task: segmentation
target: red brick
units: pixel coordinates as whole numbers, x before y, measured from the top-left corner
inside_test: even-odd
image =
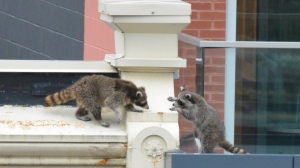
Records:
[[[195,83],[195,75],[186,75],[182,78],[184,78],[184,82],[186,82],[183,84],[187,85],[189,83]]]
[[[226,22],[224,21],[214,21],[213,24],[213,28],[216,29],[226,29]]]
[[[211,61],[212,64],[225,65],[225,57],[212,57],[211,60],[212,58],[212,63]]]
[[[213,92],[224,92],[224,85],[220,84],[216,85],[218,84],[213,84],[215,85],[206,85],[204,86],[205,90],[205,92],[210,92],[208,91]]]
[[[218,49],[205,49],[205,55],[206,57],[204,58],[212,56],[215,57],[224,57],[225,55],[225,49],[220,48]]]
[[[185,58],[191,58],[191,57],[195,59],[196,55],[196,48],[192,48],[194,49],[189,49],[185,50]]]
[[[205,75],[204,78],[204,82],[206,83],[210,81],[209,77],[211,77],[209,75]]]
[[[226,11],[226,3],[214,3],[214,5],[212,6],[214,6],[213,10],[219,10]]]
[[[192,20],[197,20],[198,18],[198,12],[196,11],[192,11],[191,16],[191,20],[194,21]]]
[[[195,82],[188,82],[190,83],[186,83],[185,86],[186,89],[192,92],[195,92],[196,90]]]
[[[187,74],[196,74],[196,67],[186,67],[188,68],[184,69],[184,73]]]
[[[225,10],[224,12],[217,12],[213,11],[211,12],[200,12],[199,17],[200,20],[226,20],[226,14]]]
[[[205,53],[205,66],[211,64],[212,64],[212,57],[211,56],[207,56]]]
[[[216,76],[211,76],[211,81],[214,83],[224,84],[225,79],[224,75],[214,75]]]
[[[213,25],[212,26],[212,21],[208,20],[203,20],[205,21],[192,21],[186,29],[199,29],[197,30],[202,29],[212,29]]]
[[[210,3],[201,2],[199,3],[192,3],[192,10],[212,10],[212,4]]]
[[[199,30],[193,29],[195,30],[186,29],[181,32],[195,37],[199,37]]]
[[[196,66],[196,62],[195,58],[192,58],[188,57],[187,59],[186,57],[187,65],[188,66]]]
[[[224,102],[224,93],[211,93],[210,96],[210,100],[215,101],[220,101]]]
[[[178,56],[182,56],[183,54],[183,49],[180,47],[178,47]]]
[[[216,74],[214,73],[220,74],[224,74],[225,70],[225,67],[213,66],[205,66],[204,73],[207,74]]]
[[[225,39],[225,30],[200,30],[200,38],[222,38],[224,37]]]
[[[186,43],[182,43],[182,48],[185,50],[189,49],[193,49],[196,47],[194,45]]]

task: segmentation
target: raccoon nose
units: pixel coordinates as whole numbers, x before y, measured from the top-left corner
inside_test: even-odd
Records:
[[[147,109],[149,109],[148,103],[145,107]]]
[[[175,106],[175,103],[171,104],[174,106]]]

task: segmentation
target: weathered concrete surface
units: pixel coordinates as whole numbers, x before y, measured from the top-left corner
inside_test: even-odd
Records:
[[[77,119],[75,116],[76,108],[67,106],[45,107],[41,106],[25,107],[3,106],[0,109],[0,142],[72,142],[82,142],[86,143],[91,142],[114,142],[127,143],[127,135],[123,124],[116,124],[116,118],[114,113],[108,110],[103,109],[103,119],[111,123],[111,127],[107,128],[101,126],[91,115],[92,121],[85,122]]]

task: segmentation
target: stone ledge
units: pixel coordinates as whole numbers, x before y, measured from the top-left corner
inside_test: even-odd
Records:
[[[103,127],[91,117],[93,121],[86,122],[76,119],[75,114],[76,108],[67,106],[48,107],[46,108],[42,106],[23,107],[9,106],[2,106],[0,109],[0,142],[81,142],[85,143],[96,142],[114,142],[127,143],[127,134],[123,124],[116,124],[114,113],[105,111],[103,115],[104,120],[109,121],[112,125],[108,128]]]
[[[126,163],[126,159],[124,158],[109,159],[105,158],[70,158],[64,157],[60,158],[54,157],[30,157],[26,158],[8,157],[0,157],[0,165],[12,165],[14,166],[10,166],[15,168],[18,167],[22,167],[24,168],[25,166],[32,167],[36,167],[34,166],[41,167],[56,167],[54,168],[61,167],[103,167],[108,168],[106,167],[113,168],[125,168]]]
[[[21,143],[23,142],[17,143],[12,143],[0,142],[0,157],[8,157],[12,156],[17,157],[68,157],[70,158],[75,157],[105,158],[126,158],[127,144],[119,143],[43,143],[36,142],[34,143]]]

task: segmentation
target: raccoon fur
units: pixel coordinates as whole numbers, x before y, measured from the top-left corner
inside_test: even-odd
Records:
[[[201,143],[202,153],[214,153],[217,146],[221,147],[227,151],[232,153],[239,154],[247,154],[247,152],[234,146],[225,139],[225,129],[224,125],[219,116],[217,111],[213,107],[209,105],[201,95],[191,92],[187,90],[183,87],[181,87],[181,91],[177,97],[169,97],[168,100],[173,102],[173,108],[169,109],[172,110],[177,111],[193,124],[197,137],[199,138]]]
[[[86,76],[82,78],[69,87],[59,92],[46,96],[44,104],[45,107],[52,106],[68,102],[75,99],[77,103],[78,109],[76,113],[76,117],[81,120],[86,121],[92,120],[86,116],[88,112],[92,113],[94,117],[101,125],[109,128],[110,124],[102,120],[101,113],[101,108],[105,107],[109,107],[111,110],[115,111],[118,117],[117,119],[117,123],[121,122],[124,109],[129,110],[135,112],[143,112],[135,108],[133,104],[141,107],[147,109],[149,108],[147,101],[147,96],[144,87],[137,87],[136,85],[129,81],[107,77],[100,75],[94,75],[90,76]]]

